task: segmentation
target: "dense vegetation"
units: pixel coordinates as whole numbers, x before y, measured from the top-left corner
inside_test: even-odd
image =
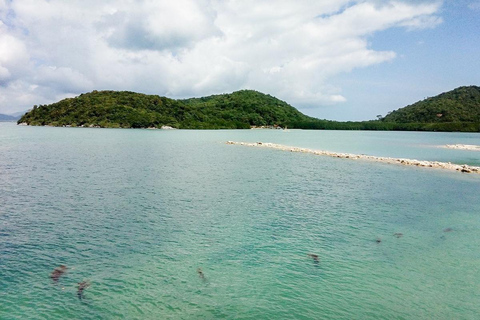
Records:
[[[390,113],[381,120],[385,122],[404,123],[443,123],[466,122],[480,122],[480,87],[476,86],[470,86],[468,87],[460,87],[451,91],[440,94],[440,95],[423,100]]]
[[[416,122],[412,123],[403,123],[385,122],[376,120],[357,122],[340,122],[321,120],[311,121],[303,123],[297,123],[297,128],[308,129],[341,130],[367,130],[390,131],[432,131],[455,132],[480,132],[480,122],[456,122],[434,123],[420,123]]]
[[[148,95],[131,92],[101,91],[94,91],[74,98],[70,98],[48,105],[36,106],[18,121],[27,123],[31,125],[74,126],[88,126],[138,128],[169,126],[176,128],[201,129],[238,128],[249,128],[253,126],[295,126],[295,123],[315,121],[316,119],[304,115],[290,105],[271,96],[250,90],[243,90],[234,93],[182,100],[175,100],[154,95]]]
[[[251,128],[249,126],[270,126],[277,125],[283,127],[296,127],[296,123],[304,121],[317,121],[317,119],[306,116],[285,102],[274,97],[250,90],[243,90],[228,94],[216,95],[200,98],[196,98],[180,100],[187,108],[191,108],[205,116],[200,120],[204,123],[219,121],[217,119],[235,123],[239,127]]]
[[[305,115],[285,102],[274,97],[250,90],[237,91],[233,93],[181,100],[175,100],[154,95],[148,95],[124,91],[95,91],[47,105],[36,106],[17,122],[32,125],[116,127],[127,128],[146,128],[168,126],[183,129],[241,129],[253,126],[274,126],[305,129],[349,130],[394,130],[417,131],[451,131],[480,132],[480,87],[471,86],[458,88],[435,97],[429,98],[393,112],[378,120],[358,122],[340,122],[316,119]]]

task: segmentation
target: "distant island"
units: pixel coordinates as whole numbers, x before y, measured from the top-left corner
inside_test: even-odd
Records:
[[[177,100],[169,98],[126,91],[95,91],[47,105],[35,106],[18,120],[17,124],[40,126],[97,127],[108,128],[166,128],[191,129],[248,129],[254,127],[287,128],[296,129],[357,130],[387,130],[480,132],[480,86],[461,87],[389,113],[384,117],[379,116],[376,120],[353,122],[342,122],[318,119],[305,115],[287,103],[270,95],[251,90],[243,90],[227,94],[214,95],[206,97]]]
[[[16,121],[20,118],[19,117],[11,116],[13,115],[0,114],[0,121]]]

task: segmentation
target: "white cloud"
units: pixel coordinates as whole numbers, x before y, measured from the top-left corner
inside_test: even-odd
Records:
[[[8,27],[0,20],[0,86],[12,79],[24,75],[26,70],[25,70],[29,63],[29,56],[26,47],[22,41],[18,39],[13,35],[10,35],[8,31]]]
[[[143,50],[174,50],[178,48],[193,46],[197,42],[214,35],[221,35],[221,31],[214,25],[215,13],[208,7],[208,2],[202,1],[178,0],[174,2],[145,0],[139,6],[120,6],[114,9],[109,13],[103,15],[98,25],[106,34],[107,41],[110,45],[121,48]]]
[[[129,90],[178,97],[196,96],[233,91],[243,88],[251,88],[275,95],[297,106],[333,104],[345,101],[339,89],[329,85],[328,80],[337,74],[389,61],[397,57],[393,51],[376,51],[370,48],[367,39],[376,32],[394,27],[404,27],[409,30],[436,26],[442,20],[436,15],[442,4],[438,2],[357,0],[278,0],[274,2],[263,0],[181,0],[177,1],[131,0],[82,1],[40,0],[0,1],[0,86],[0,95],[12,100],[0,100],[0,110],[7,111],[7,106],[18,109],[31,107],[22,103],[44,103],[95,89]]]
[[[39,66],[36,73],[35,83],[40,86],[56,88],[61,92],[72,93],[86,91],[94,89],[94,84],[85,76],[76,70],[66,67],[44,66]]]
[[[406,21],[401,24],[401,26],[407,27],[410,31],[421,29],[434,28],[443,22],[443,18],[435,16],[423,15]]]

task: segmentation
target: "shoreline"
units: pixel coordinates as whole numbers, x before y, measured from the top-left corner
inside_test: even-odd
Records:
[[[279,144],[258,142],[254,143],[243,142],[227,141],[226,144],[265,148],[275,149],[284,151],[306,153],[317,155],[327,156],[339,158],[352,159],[361,159],[392,164],[412,166],[443,169],[465,173],[475,173],[480,174],[480,167],[474,166],[454,164],[449,162],[448,163],[435,161],[422,161],[414,159],[395,158],[387,157],[380,157],[374,156],[332,152],[323,150],[316,150],[312,149],[288,146]]]

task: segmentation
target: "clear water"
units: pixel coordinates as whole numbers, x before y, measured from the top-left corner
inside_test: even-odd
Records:
[[[434,146],[450,143],[480,144],[480,134],[436,133],[248,130],[244,131],[179,131],[27,127],[0,123],[0,319],[322,319],[477,319],[480,312],[480,176],[445,171],[227,145],[226,140],[272,142],[334,151],[480,164],[480,152],[442,149]],[[55,285],[48,275],[60,264],[68,265],[68,271]],[[92,282],[81,301],[77,296],[77,283],[86,280]],[[320,262],[316,263],[308,253],[318,254]],[[196,268],[201,268],[205,277],[200,277]],[[394,237],[395,232],[402,232],[404,237]]]

